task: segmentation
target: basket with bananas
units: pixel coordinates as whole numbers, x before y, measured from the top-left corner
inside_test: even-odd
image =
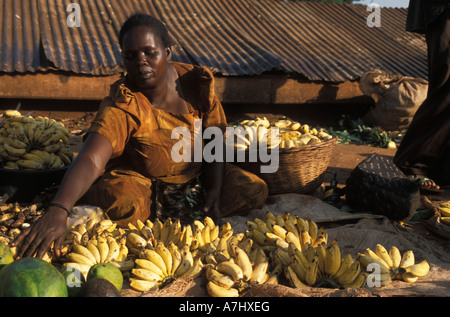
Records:
[[[69,142],[69,131],[63,124],[51,118],[39,116],[35,118],[31,116],[21,115],[17,110],[6,110],[0,117],[0,190],[9,194],[9,202],[30,202],[35,196],[48,187],[59,184],[72,161],[73,157]]]
[[[279,119],[274,121],[270,121],[265,117],[261,118],[257,117],[256,119],[243,120],[235,127],[239,127],[243,128],[244,133],[237,133],[237,142],[235,142],[235,148],[248,149],[253,143],[265,141],[267,142],[267,148],[273,148],[278,147],[281,149],[288,149],[295,148],[306,145],[317,144],[334,138],[323,129],[311,127],[307,124],[302,124],[299,122],[286,119]],[[272,137],[277,133],[272,133],[273,128],[278,128],[278,138]]]
[[[50,118],[39,116],[35,118],[31,116],[25,116],[14,110],[7,110],[2,115],[3,118],[0,122],[0,167],[5,169],[16,170],[41,170],[62,168],[71,164],[73,155],[69,145],[69,138],[70,134],[68,130],[62,123]]]

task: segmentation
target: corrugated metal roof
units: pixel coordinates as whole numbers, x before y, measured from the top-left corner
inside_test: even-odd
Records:
[[[121,58],[117,35],[121,25],[130,14],[140,11],[155,15],[166,23],[172,36],[178,43],[174,50],[173,60],[203,65],[210,68],[217,74],[232,76],[255,75],[274,70],[305,77],[310,80],[338,82],[356,79],[364,72],[376,68],[409,76],[427,78],[426,48],[423,36],[404,31],[407,9],[382,8],[381,13],[381,27],[369,28],[365,22],[369,13],[363,5],[340,5],[274,0],[76,0],[81,9],[81,27],[68,28],[66,21],[70,12],[66,12],[67,0],[0,0],[1,31],[0,36],[0,71],[24,73],[53,69],[92,75],[109,75],[121,72]]]

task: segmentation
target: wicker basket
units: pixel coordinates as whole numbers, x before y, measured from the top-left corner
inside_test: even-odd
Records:
[[[306,145],[295,148],[287,149],[280,149],[279,156],[279,169],[274,173],[260,173],[260,166],[269,164],[270,163],[252,162],[235,162],[234,164],[244,169],[257,175],[267,183],[270,195],[286,193],[293,193],[306,194],[315,190],[322,184],[324,175],[329,164],[333,149],[337,141],[337,136],[327,141],[312,145]],[[245,157],[248,158],[248,152]]]

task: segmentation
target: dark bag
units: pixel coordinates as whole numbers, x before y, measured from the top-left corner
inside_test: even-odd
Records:
[[[347,180],[345,191],[347,204],[356,211],[366,211],[377,214],[383,215],[393,220],[410,220],[419,206],[420,202],[420,192],[418,186],[414,183],[390,160],[378,154],[374,154],[369,157],[358,164]]]

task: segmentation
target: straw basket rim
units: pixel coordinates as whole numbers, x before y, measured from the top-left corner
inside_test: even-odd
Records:
[[[317,189],[322,183],[324,174],[329,164],[334,146],[337,144],[338,137],[334,136],[333,138],[316,144],[305,145],[288,149],[279,149],[279,166],[277,171],[273,173],[260,173],[260,168],[263,164],[259,162],[238,162],[234,164],[258,176],[265,181],[269,188],[269,194],[272,195],[286,193],[295,193],[304,194],[309,193]],[[249,149],[244,152],[249,155]]]

